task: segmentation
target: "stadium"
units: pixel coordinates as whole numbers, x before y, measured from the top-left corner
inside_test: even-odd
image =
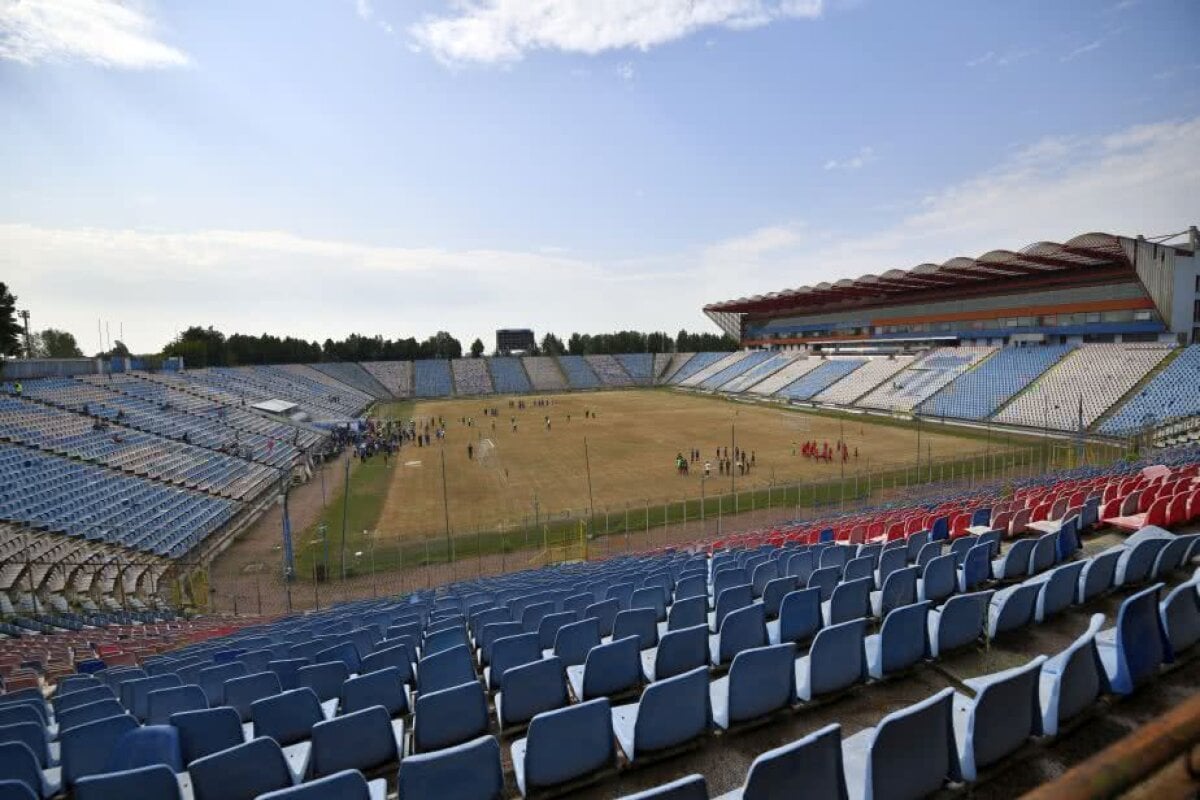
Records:
[[[1169,800],[1200,797],[1200,66],[1194,56],[1200,6],[1183,1],[935,3],[858,0],[341,0],[311,3],[0,0],[0,381],[0,800],[1008,800]]]

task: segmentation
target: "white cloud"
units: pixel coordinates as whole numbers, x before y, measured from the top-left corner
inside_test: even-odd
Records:
[[[703,29],[718,27],[737,30],[759,27],[780,19],[814,19],[822,14],[824,0],[622,0],[604,3],[593,0],[455,0],[447,12],[429,16],[409,29],[414,39],[443,63],[504,63],[520,60],[530,51],[551,50],[592,55],[611,50],[634,49],[643,50],[683,38]]]
[[[966,66],[972,68],[984,66],[991,66],[999,68],[1007,67],[1032,55],[1035,51],[1028,49],[1017,49],[1003,52],[989,51],[981,56],[967,61]]]
[[[370,0],[355,0],[355,9],[358,16],[364,20],[370,20],[373,15],[373,9]]]
[[[1105,44],[1106,39],[1097,39],[1085,44],[1077,47],[1060,57],[1061,62],[1068,62],[1088,53],[1097,50]]]
[[[93,350],[97,317],[124,323],[130,347],[142,351],[157,349],[181,326],[210,323],[227,332],[269,332],[321,340],[354,333],[425,336],[442,328],[467,341],[503,325],[530,325],[540,332],[602,331],[629,328],[677,330],[707,325],[699,310],[707,302],[859,275],[1002,248],[1017,249],[1037,240],[1062,240],[1087,231],[1158,234],[1183,229],[1200,219],[1200,121],[1200,117],[1120,129],[1104,135],[1043,138],[1006,155],[994,168],[907,200],[878,198],[902,209],[886,219],[853,218],[836,227],[785,221],[714,240],[705,238],[677,251],[602,261],[552,237],[515,250],[388,246],[268,230],[207,230],[174,232],[0,224],[0,272],[40,326],[65,328]]]
[[[857,170],[876,160],[876,156],[873,147],[869,146],[863,146],[858,150],[856,154],[848,158],[841,160],[830,159],[824,163],[823,169],[827,171],[836,170]]]
[[[633,80],[636,74],[634,65],[630,62],[623,62],[616,68],[616,72],[619,78],[627,82]]]
[[[108,68],[139,69],[185,66],[191,61],[184,52],[159,40],[153,20],[139,8],[112,0],[1,0],[0,5],[0,58],[30,65],[46,62],[84,61]]]

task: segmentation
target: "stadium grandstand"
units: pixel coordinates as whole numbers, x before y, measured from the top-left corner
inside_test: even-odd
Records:
[[[582,796],[775,797],[802,779],[816,796],[917,796],[1014,780],[1007,768],[1041,758],[1041,775],[1078,761],[1087,721],[1103,717],[1118,731],[1141,724],[1146,688],[1192,704],[1200,650],[1200,343],[1196,229],[1185,246],[1100,234],[710,305],[704,311],[742,346],[734,352],[535,356],[190,368],[176,360],[155,371],[135,370],[126,358],[81,360],[76,369],[27,361],[0,391],[0,797],[307,797],[496,798],[567,793]],[[787,507],[772,518],[661,546],[642,547],[589,555],[588,543],[556,563],[521,559],[436,581],[427,557],[422,581],[380,598],[373,583],[353,600],[293,613],[290,574],[281,576],[288,614],[203,614],[208,588],[194,579],[212,559],[367,427],[377,402],[640,389],[649,387],[757,403],[909,422],[923,418],[969,429],[983,424],[1071,449],[1069,465],[1023,462],[978,481],[973,473],[901,488],[857,502]],[[1120,457],[1089,464],[1083,440],[1113,444]],[[744,747],[729,748],[724,733],[737,732]]]

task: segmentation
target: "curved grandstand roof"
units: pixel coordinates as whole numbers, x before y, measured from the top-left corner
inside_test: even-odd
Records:
[[[1008,278],[1054,274],[1100,267],[1134,267],[1121,237],[1111,234],[1095,232],[1077,236],[1064,243],[1042,242],[1031,244],[1019,251],[993,250],[976,258],[956,257],[941,264],[923,263],[907,270],[893,269],[878,275],[868,274],[855,279],[846,279],[709,304],[703,310],[714,312],[762,312],[790,308],[800,304],[817,305],[850,300],[885,300],[890,296],[916,291],[965,287]]]

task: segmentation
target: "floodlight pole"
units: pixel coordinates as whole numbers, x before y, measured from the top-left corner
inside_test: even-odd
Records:
[[[594,502],[592,482],[590,467],[590,461],[587,437],[585,436],[583,441],[584,445],[585,467],[588,488],[589,500],[589,525],[592,530],[594,536],[595,519]]]
[[[350,468],[353,457],[353,449],[348,456],[345,463],[345,471],[344,494],[341,534],[341,580],[344,581],[346,577],[346,537],[348,518],[348,508],[350,500]]]

